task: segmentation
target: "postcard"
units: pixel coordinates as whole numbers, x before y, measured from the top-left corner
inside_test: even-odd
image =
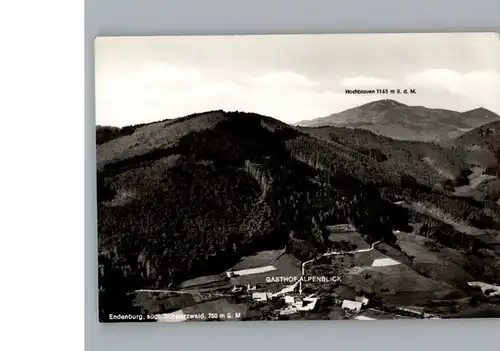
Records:
[[[413,34],[359,34],[102,37],[95,39],[95,79],[99,316],[100,322],[182,322],[227,321],[434,319],[500,317],[500,36],[496,33],[417,33]]]

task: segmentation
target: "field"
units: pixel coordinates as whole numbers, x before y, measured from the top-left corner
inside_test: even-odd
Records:
[[[397,235],[398,240],[397,243],[405,254],[412,258],[411,266],[422,275],[429,277],[435,280],[446,282],[456,286],[461,286],[474,279],[463,267],[468,263],[462,252],[449,248],[438,245],[433,241],[422,236],[403,233]]]
[[[270,289],[277,289],[282,287],[283,283],[266,283],[266,277],[300,277],[301,273],[301,262],[291,254],[283,254],[272,264],[277,270],[261,273],[235,277],[230,279],[231,284],[236,285],[244,285],[248,284],[252,285],[256,285]]]
[[[463,293],[445,281],[436,281],[420,274],[412,266],[413,262],[411,258],[399,253],[397,258],[390,254],[396,250],[387,250],[388,245],[380,244],[380,250],[386,251],[387,255],[376,249],[366,252],[333,256],[326,258],[311,266],[311,275],[338,275],[342,277],[340,284],[322,284],[316,287],[322,294],[333,291],[343,298],[353,298],[360,293],[373,295],[381,302],[392,304],[425,304],[428,300],[463,297]],[[444,261],[442,257],[436,256],[431,252],[423,256],[421,261],[414,262],[418,265],[427,265],[426,270],[433,270],[439,273],[450,272],[454,269],[461,272],[457,266],[449,262],[441,268],[440,263]],[[421,238],[417,238],[412,242],[413,235],[401,234],[401,242],[403,253],[410,255],[420,249],[418,242]],[[392,265],[373,266],[374,262],[386,262],[392,261]],[[348,235],[353,238],[359,238],[356,233],[343,234],[344,239]],[[462,279],[469,279],[465,271]],[[310,285],[307,286],[313,291],[315,286]],[[454,252],[449,252],[448,256],[452,257]],[[451,274],[452,280],[456,277]]]
[[[283,254],[283,250],[271,250],[259,252],[254,255],[242,258],[242,260],[226,271],[235,271],[263,267],[268,267],[270,262],[276,270],[266,271],[260,273],[236,276],[228,279],[225,272],[217,275],[205,276],[199,277],[182,282],[179,288],[195,291],[204,291],[229,289],[235,285],[255,285],[259,287],[273,290],[277,290],[283,288],[283,283],[266,283],[266,277],[300,277],[301,273],[301,262],[291,254]]]
[[[410,304],[419,305],[426,304],[428,300],[462,297],[462,295],[458,290],[448,284],[436,282],[420,275],[407,266],[403,265],[380,267],[366,267],[362,272],[349,274],[344,277],[343,284],[353,287],[364,292],[374,294],[381,303],[388,304]]]
[[[447,318],[500,318],[500,308],[498,305],[488,304],[484,304],[483,306],[477,307],[464,306],[459,312],[453,313],[449,313],[444,316]]]
[[[232,271],[247,269],[254,268],[269,265],[285,251],[281,250],[269,250],[267,251],[262,251],[255,254],[255,255],[244,257],[236,265],[231,268]]]
[[[180,288],[191,288],[196,286],[205,285],[215,284],[220,283],[224,280],[224,276],[221,274],[218,275],[204,276],[188,280],[185,281],[180,284]]]
[[[351,244],[353,249],[366,249],[370,247],[370,246],[366,241],[362,239],[359,233],[355,232],[346,232],[342,233],[336,232],[335,233],[331,233],[328,238],[330,242],[335,243],[339,243],[339,244],[343,241],[347,242]]]

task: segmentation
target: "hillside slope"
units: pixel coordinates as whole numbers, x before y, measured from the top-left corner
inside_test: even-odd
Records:
[[[444,147],[434,143],[430,143],[392,139],[363,129],[328,126],[322,127],[310,127],[300,128],[300,130],[311,135],[340,144],[367,156],[376,161],[387,170],[414,177],[420,183],[432,187],[441,184],[448,184],[459,183],[465,174],[470,172],[469,165],[463,160],[463,156],[452,149]]]
[[[485,124],[466,132],[450,142],[454,147],[461,150],[467,157],[468,162],[480,166],[492,168],[491,172],[495,173],[499,171],[498,165],[500,162],[500,121],[497,121]]]

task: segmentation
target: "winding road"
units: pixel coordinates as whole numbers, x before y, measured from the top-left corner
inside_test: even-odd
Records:
[[[315,261],[320,258],[335,255],[341,255],[359,253],[364,252],[368,252],[373,250],[377,244],[381,242],[381,240],[375,242],[370,245],[370,247],[371,248],[348,251],[333,251],[327,252],[323,254],[316,258],[306,261],[302,263],[301,276],[299,280],[298,279],[299,287],[299,293],[302,294],[302,280],[305,273],[305,267],[306,265]]]

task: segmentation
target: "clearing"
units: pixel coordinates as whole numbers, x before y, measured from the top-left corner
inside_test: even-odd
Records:
[[[389,258],[383,258],[374,260],[373,264],[372,262],[372,267],[382,267],[389,266],[398,265],[401,263],[399,262],[388,257]]]
[[[371,246],[363,239],[359,233],[352,231],[348,232],[334,232],[330,234],[328,238],[330,242],[335,243],[339,243],[339,244],[343,241],[347,242],[351,245],[355,247],[355,249],[367,249]]]
[[[265,251],[261,251],[253,255],[244,257],[237,264],[230,269],[233,271],[241,270],[271,265],[272,265],[276,259],[280,257],[284,252],[284,250],[269,250]]]

